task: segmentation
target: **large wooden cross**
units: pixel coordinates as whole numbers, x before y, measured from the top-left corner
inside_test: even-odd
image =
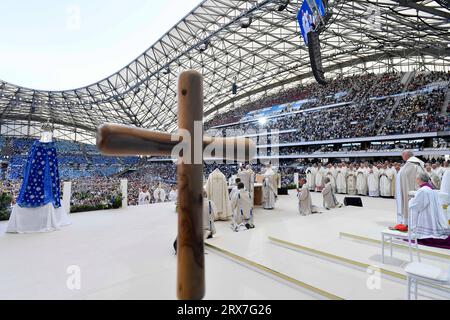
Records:
[[[175,147],[185,144],[178,157],[178,192],[179,196],[178,239],[178,269],[177,292],[178,298],[182,300],[199,300],[203,298],[205,293],[204,239],[203,220],[203,152],[206,148],[214,150],[211,156],[229,160],[248,161],[254,159],[256,152],[256,147],[250,139],[242,138],[212,138],[203,136],[203,80],[202,75],[195,71],[184,71],[178,78],[178,121],[180,130],[176,135],[121,125],[105,124],[98,129],[97,142],[98,149],[105,155],[118,156],[144,155],[151,156],[171,156]],[[182,132],[187,132],[191,135],[187,137]]]

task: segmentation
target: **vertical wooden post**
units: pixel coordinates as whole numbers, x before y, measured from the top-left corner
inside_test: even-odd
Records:
[[[178,231],[178,271],[177,290],[178,300],[199,300],[203,298],[205,293],[205,274],[204,251],[203,224],[203,160],[198,163],[193,162],[200,157],[194,153],[200,151],[195,149],[195,142],[199,141],[203,147],[203,83],[202,75],[195,71],[186,71],[179,76],[178,89],[178,114],[179,128],[186,130],[190,133],[191,139],[189,146],[190,152],[185,152],[179,162],[178,169],[179,202]],[[195,123],[202,125],[200,133],[195,131]]]

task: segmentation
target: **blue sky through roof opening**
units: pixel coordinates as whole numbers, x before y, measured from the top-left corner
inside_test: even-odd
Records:
[[[38,89],[54,90],[73,89],[94,83],[114,73],[139,56],[180,20],[200,3],[200,0],[173,0],[167,1],[145,0],[81,0],[77,1],[59,0],[26,1],[22,0],[1,0],[0,5],[0,27],[2,31],[2,41],[0,41],[0,79],[18,85]]]

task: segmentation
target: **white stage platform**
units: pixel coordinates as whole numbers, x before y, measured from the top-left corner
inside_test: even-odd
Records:
[[[342,299],[404,299],[406,295],[406,282],[398,278],[381,274],[379,284],[374,287],[370,285],[373,274],[366,269],[321,254],[326,253],[384,269],[398,275],[404,273],[402,268],[406,263],[408,256],[405,250],[395,250],[395,259],[388,260],[386,265],[381,264],[380,247],[373,243],[339,236],[344,233],[379,239],[381,230],[395,223],[395,200],[363,198],[365,208],[348,207],[306,217],[298,216],[296,194],[281,197],[274,211],[255,210],[256,229],[237,233],[231,230],[228,223],[216,223],[218,235],[207,243],[221,250],[208,247],[206,251],[207,289],[207,299],[236,299],[240,300],[259,299],[312,299],[327,298],[314,291],[312,287]],[[0,299],[175,299],[176,271],[176,258],[173,253],[172,244],[176,234],[177,219],[173,204],[167,203],[121,210],[71,215],[73,225],[55,233],[15,235],[5,233],[7,222],[0,223]],[[79,266],[81,271],[81,290],[69,290],[66,284],[68,277],[67,268],[73,265]],[[270,237],[293,243],[309,249],[315,249],[317,253],[283,247],[268,238]],[[448,257],[424,255],[423,260],[428,263],[441,266],[449,265]],[[449,297],[437,292],[426,292],[420,299],[444,299]],[[313,203],[321,205],[321,195],[313,193]],[[259,271],[257,264],[283,275]],[[450,255],[446,250],[424,248],[430,251]],[[240,258],[229,259],[229,254],[236,254]]]

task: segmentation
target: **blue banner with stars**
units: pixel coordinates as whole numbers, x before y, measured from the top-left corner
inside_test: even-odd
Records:
[[[17,203],[20,207],[35,208],[43,206],[52,203],[55,208],[61,207],[61,194],[57,155],[55,145],[54,143],[43,143],[36,141],[33,145],[28,158],[27,164],[25,168],[24,177],[19,197]]]

